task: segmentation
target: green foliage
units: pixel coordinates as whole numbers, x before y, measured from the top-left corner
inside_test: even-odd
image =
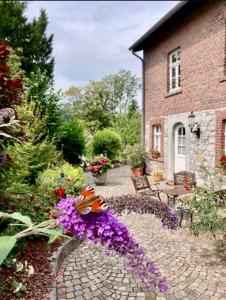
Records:
[[[127,145],[123,153],[124,162],[134,168],[144,167],[146,159],[147,159],[147,154],[145,151],[143,146],[139,144],[134,144],[136,145]]]
[[[114,129],[119,133],[122,139],[123,144],[124,148],[127,145],[132,145],[137,144],[140,142],[141,122],[141,116],[139,112],[134,112],[130,117],[126,114],[116,118],[114,125]]]
[[[98,131],[94,134],[93,139],[93,150],[94,154],[103,154],[105,155],[112,160],[113,159],[117,158],[117,157],[122,149],[122,141],[120,136],[116,131],[109,129],[106,128],[101,131]]]
[[[6,236],[4,235],[0,236],[0,250],[1,248],[0,257],[0,266],[15,246],[17,242],[18,239],[32,235],[43,235],[49,237],[49,243],[53,242],[55,239],[63,235],[62,230],[60,229],[55,229],[56,225],[55,219],[51,219],[38,224],[33,224],[28,216],[21,215],[19,212],[11,214],[0,212],[0,219],[3,218],[7,218],[15,220],[17,220],[19,223],[15,225],[25,228],[26,228],[12,236]]]
[[[225,234],[226,232],[226,204],[225,200],[226,196],[226,190],[222,190],[221,184],[216,177],[214,173],[206,168],[202,168],[204,174],[205,184],[205,188],[196,188],[191,198],[188,198],[186,202],[193,211],[197,219],[191,227],[191,232],[195,235],[199,235],[200,232],[204,232],[210,234],[215,237],[218,233]]]
[[[46,31],[48,23],[48,19],[45,10],[42,9],[37,19],[34,17],[32,21],[28,21],[25,15],[25,11],[27,7],[27,1],[0,0],[0,13],[1,17],[0,30],[0,40],[7,40],[13,49],[17,50],[18,48],[22,50],[17,52],[21,58],[22,64],[22,69],[26,71],[26,75],[28,76],[38,68],[50,78],[54,77],[53,76],[54,59],[52,57],[52,49],[53,35],[47,36]]]
[[[41,119],[45,126],[42,130],[42,137],[46,137],[53,138],[57,130],[61,123],[60,110],[58,103],[60,99],[60,94],[55,92],[53,86],[52,81],[46,75],[42,73],[40,69],[37,69],[35,73],[31,73],[29,81],[29,85],[26,91],[26,101],[29,103],[34,103],[34,116],[39,119]]]
[[[57,138],[58,148],[62,148],[64,157],[69,163],[75,164],[80,162],[80,158],[79,157],[84,153],[85,149],[85,130],[83,122],[75,118],[73,118],[73,119],[64,123],[63,124],[60,128],[58,132]]]
[[[78,87],[72,86],[64,93],[67,98],[67,102],[63,107],[63,112],[66,118],[71,118],[75,116],[86,121],[87,127],[92,134],[96,131],[105,128],[113,126],[116,117],[125,114],[131,113],[137,106],[136,98],[138,89],[141,87],[138,79],[136,76],[132,75],[130,71],[122,70],[115,74],[104,77],[101,81],[90,81],[90,83],[83,87]]]
[[[40,173],[50,166],[53,165],[58,165],[62,162],[61,153],[56,150],[56,146],[52,143],[46,140],[42,142],[37,144],[33,144],[30,142],[26,142],[23,144],[17,144],[13,146],[9,146],[6,151],[10,156],[12,158],[13,162],[11,169],[8,172],[12,180],[14,177],[14,183],[17,179],[20,183],[35,184],[35,181]]]
[[[85,182],[83,172],[81,168],[75,168],[71,165],[68,163],[64,163],[62,166],[54,168],[49,168],[45,170],[42,174],[40,174],[37,182],[38,190],[40,194],[52,193],[54,189],[59,188],[63,188],[65,189],[67,194],[69,195],[73,195],[77,194],[80,189],[81,191],[81,189]],[[60,178],[62,173],[64,174],[64,178]]]

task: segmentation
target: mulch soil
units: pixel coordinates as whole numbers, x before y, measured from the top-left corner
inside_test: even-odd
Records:
[[[4,287],[0,287],[0,300],[16,300],[20,299],[29,300],[47,300],[53,286],[53,280],[51,263],[50,259],[54,252],[63,242],[63,240],[57,240],[46,250],[47,239],[43,238],[43,239],[28,240],[26,249],[21,251],[16,255],[17,261],[23,263],[27,261],[29,265],[32,265],[34,269],[34,274],[29,276],[23,272],[16,272],[15,268],[13,269],[9,268],[5,268],[0,269],[0,286],[3,282]],[[21,298],[19,298],[13,293],[13,289],[11,285],[12,279],[15,279],[16,281],[26,285],[26,290]]]

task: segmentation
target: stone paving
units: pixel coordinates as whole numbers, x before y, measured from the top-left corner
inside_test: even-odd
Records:
[[[58,300],[72,299],[81,300],[104,300],[106,299],[137,300],[221,300],[226,299],[226,249],[216,244],[215,242],[203,237],[196,238],[191,236],[185,223],[183,228],[172,233],[162,228],[161,224],[154,216],[148,215],[138,215],[133,213],[129,215],[124,215],[120,217],[121,221],[126,224],[135,237],[147,250],[150,257],[159,267],[166,276],[171,286],[170,292],[165,294],[149,292],[141,280],[129,270],[123,267],[123,260],[116,255],[107,256],[101,246],[94,246],[84,242],[67,257],[63,263],[62,267],[63,273],[57,277],[58,293]],[[134,192],[130,179],[130,172],[128,167],[121,167],[123,168],[114,169],[109,172],[108,182],[107,186],[102,186],[96,187],[98,194],[107,195],[120,194]],[[87,180],[91,184],[91,177]]]

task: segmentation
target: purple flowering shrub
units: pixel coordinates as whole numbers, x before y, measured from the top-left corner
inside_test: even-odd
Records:
[[[168,283],[155,264],[150,260],[145,252],[144,248],[137,243],[129,232],[126,226],[119,222],[110,210],[103,213],[90,213],[86,215],[81,215],[77,213],[74,204],[79,198],[67,198],[61,200],[58,204],[61,214],[57,220],[59,225],[60,225],[64,228],[65,232],[75,236],[81,239],[85,238],[94,243],[94,244],[99,242],[110,250],[114,250],[118,254],[123,257],[132,270],[140,276],[150,289],[155,289],[156,291],[165,292],[169,289]],[[176,229],[177,220],[175,215],[164,205],[158,204],[153,201],[154,208],[151,210],[148,205],[142,211],[142,213],[149,212],[153,213],[160,218],[165,226],[172,229]],[[114,210],[119,213],[126,209],[135,211],[131,205],[127,206],[120,203],[117,210],[117,197],[108,199]],[[126,197],[127,201],[129,200],[128,196],[119,197],[119,199]],[[158,208],[161,212],[158,213]]]
[[[177,216],[175,212],[166,204],[162,202],[155,198],[153,198],[147,195],[129,194],[125,195],[110,197],[104,199],[109,205],[114,213],[118,215],[122,215],[123,211],[127,211],[128,213],[133,212],[140,214],[153,214],[159,219],[160,219],[164,227],[172,230],[177,229],[178,225],[179,225]]]

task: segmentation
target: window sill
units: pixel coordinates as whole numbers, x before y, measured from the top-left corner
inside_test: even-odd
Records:
[[[176,95],[182,93],[182,90],[180,89],[173,91],[166,94],[165,97],[166,98]]]
[[[162,162],[164,162],[163,158],[150,158],[151,161]]]
[[[226,81],[226,75],[224,75],[220,81],[221,82],[222,82]]]

